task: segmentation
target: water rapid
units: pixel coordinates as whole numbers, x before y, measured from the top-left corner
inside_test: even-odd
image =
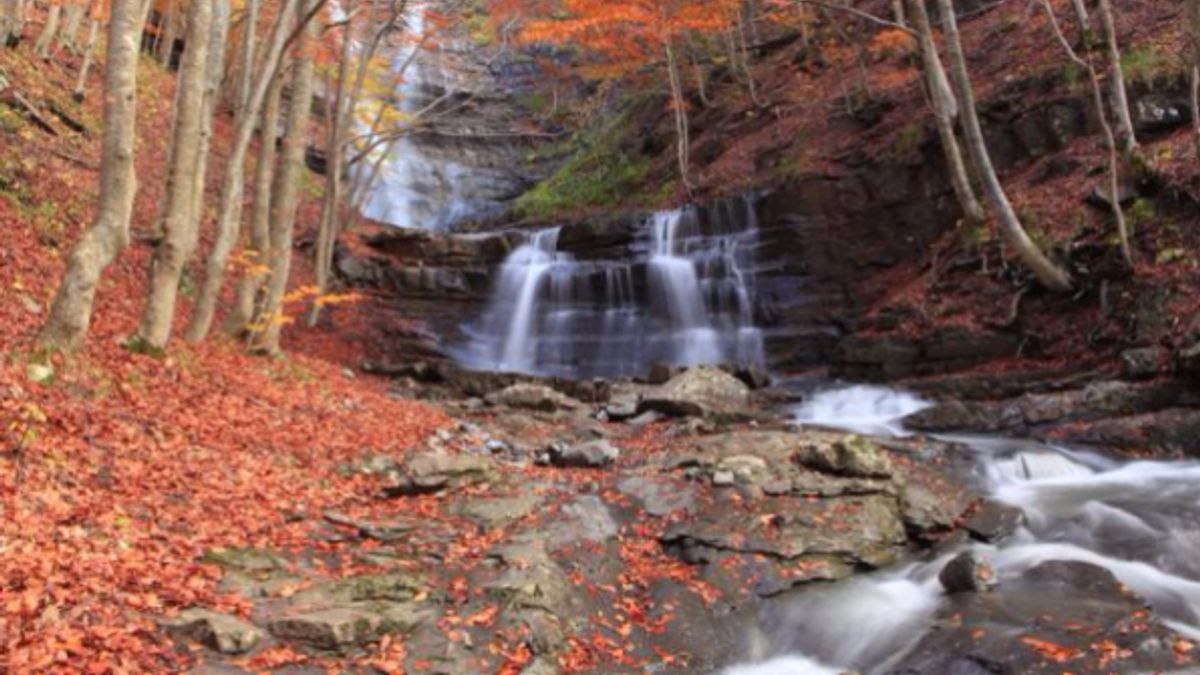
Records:
[[[702,219],[693,207],[650,215],[630,260],[583,260],[559,249],[559,229],[536,232],[504,262],[486,316],[466,328],[471,341],[457,353],[459,360],[474,368],[568,377],[643,375],[652,364],[763,364],[763,335],[754,322],[753,256],[757,233],[752,203],[738,200]]]
[[[966,446],[976,455],[979,478],[993,499],[1024,509],[1026,522],[1014,535],[997,546],[969,543],[930,560],[915,562],[801,593],[771,610],[758,629],[767,660],[728,668],[725,675],[823,675],[851,670],[869,674],[887,673],[931,628],[931,620],[946,600],[937,577],[942,567],[959,552],[972,547],[982,552],[1003,583],[1046,561],[1080,561],[1103,567],[1144,599],[1167,624],[1188,638],[1200,634],[1200,462],[1118,461],[1095,454],[1028,441],[974,436],[945,437]],[[798,422],[878,435],[903,433],[899,419],[925,405],[909,394],[872,387],[853,387],[821,392],[796,410]]]

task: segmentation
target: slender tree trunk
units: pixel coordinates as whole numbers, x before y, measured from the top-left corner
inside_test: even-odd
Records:
[[[908,25],[905,11],[904,0],[892,0],[892,6],[893,20],[899,25],[904,26]]]
[[[100,21],[93,18],[89,22],[88,36],[84,54],[84,59],[79,72],[73,91],[73,97],[78,103],[84,100],[86,92],[86,82],[92,66],[94,62],[94,54],[96,47],[96,41],[98,36]]]
[[[272,81],[279,76],[279,65],[297,3],[289,0],[273,26],[269,46],[258,69],[260,75],[255,84],[250,101],[235,129],[233,146],[225,168],[218,207],[217,236],[205,265],[204,280],[188,330],[189,339],[196,341],[204,339],[211,328],[228,258],[239,237],[242,213],[244,187],[244,163],[253,135],[256,120]],[[312,18],[310,14],[300,17],[301,21]]]
[[[195,173],[198,169],[205,86],[208,63],[208,43],[212,18],[212,3],[205,0],[193,0],[188,11],[185,50],[180,67],[175,128],[172,143],[171,163],[168,167],[166,202],[163,236],[157,243],[151,264],[151,280],[137,338],[139,347],[154,350],[164,349],[172,332],[179,288],[184,267],[193,255],[199,233],[193,218]]]
[[[924,0],[909,0],[910,8],[908,13],[917,32],[930,101],[940,142],[947,164],[952,186],[966,221],[974,227],[986,222],[986,213],[972,186],[966,164],[960,148],[954,126],[959,113],[957,101],[949,83],[934,40]]]
[[[166,0],[167,6],[159,27],[159,42],[157,46],[157,53],[159,61],[166,69],[170,67],[177,35],[177,26],[178,4],[182,0]]]
[[[1138,146],[1132,121],[1121,62],[1121,57],[1111,0],[1098,0],[1102,36],[1106,44],[1108,55],[1110,72],[1109,79],[1111,103],[1117,120],[1116,133],[1120,150],[1127,155],[1133,153]]]
[[[207,59],[201,116],[201,125],[197,163],[192,191],[193,204],[190,210],[191,226],[198,229],[203,221],[203,206],[208,170],[209,151],[213,130],[213,119],[217,104],[222,77],[224,73],[225,53],[230,17],[230,9],[229,0],[211,0],[213,6],[208,38],[209,48]]]
[[[58,36],[58,42],[60,46],[75,54],[79,54],[78,33],[88,9],[87,4],[82,0],[74,0],[74,2],[66,8],[66,16],[63,27]]]
[[[251,338],[251,347],[255,351],[273,354],[280,352],[280,337],[283,324],[283,301],[290,273],[293,234],[299,199],[299,187],[307,141],[307,122],[311,108],[313,84],[313,44],[315,37],[315,24],[309,23],[297,45],[292,84],[292,94],[288,105],[287,126],[273,193],[270,222],[269,275],[264,298],[256,314],[255,324],[262,328]],[[313,6],[313,0],[305,0],[304,6]]]
[[[1200,0],[1188,0],[1188,14],[1191,48],[1190,52],[1192,60],[1190,96],[1192,112],[1194,141],[1197,155],[1197,160],[1200,161]]]
[[[139,0],[114,0],[107,38],[99,202],[92,226],[73,249],[47,319],[37,339],[44,348],[74,350],[82,343],[90,324],[96,288],[102,273],[127,245],[130,220],[136,188],[133,159],[136,134],[136,75],[141,29]]]
[[[1076,17],[1080,30],[1079,38],[1083,51],[1089,51],[1092,49],[1093,39],[1091,29],[1090,15],[1086,6],[1083,0],[1070,0],[1071,7]]]
[[[1086,59],[1078,55],[1064,35],[1049,0],[1041,0],[1056,38],[1066,53],[1069,59],[1088,74],[1092,95],[1092,104],[1101,126],[1109,156],[1109,188],[1111,209],[1117,229],[1123,256],[1130,268],[1135,267],[1125,219],[1120,198],[1120,163],[1117,142],[1104,102],[1103,88],[1090,56]]]
[[[249,240],[244,261],[248,268],[244,270],[236,288],[235,301],[224,323],[224,331],[235,336],[243,335],[252,320],[258,297],[267,273],[266,263],[270,242],[269,220],[271,209],[272,196],[271,191],[276,161],[276,148],[282,89],[284,78],[281,74],[272,84],[265,103],[260,130],[260,147],[253,180],[253,204],[250,219]]]
[[[947,54],[950,65],[950,76],[957,92],[961,108],[960,117],[966,139],[968,152],[983,184],[983,188],[998,218],[1002,235],[1028,269],[1048,288],[1057,291],[1070,291],[1072,282],[1067,272],[1053,263],[1028,236],[1006,195],[991,160],[977,114],[974,96],[962,47],[952,0],[938,0],[939,12],[943,21]]]
[[[15,46],[22,36],[24,23],[23,8],[20,0],[0,0],[0,37],[3,41],[0,47]]]
[[[686,105],[674,50],[669,36],[664,42],[667,64],[668,75],[677,136],[677,159],[681,180],[686,193],[691,196],[694,191],[689,172],[690,136]]]
[[[35,43],[34,51],[37,56],[44,59],[49,59],[50,55],[50,49],[57,34],[62,12],[62,4],[57,3],[51,5],[43,29]]]
[[[255,37],[260,9],[261,0],[248,0],[244,12],[242,40],[241,45],[239,79],[236,92],[237,99],[234,105],[236,116],[240,119],[249,103],[252,91],[255,56]]]

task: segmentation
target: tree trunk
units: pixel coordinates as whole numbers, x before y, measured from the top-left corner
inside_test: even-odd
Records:
[[[276,161],[276,147],[282,88],[284,80],[282,75],[274,80],[266,100],[260,130],[260,147],[253,180],[254,197],[250,220],[249,240],[243,261],[246,266],[237,285],[234,304],[226,318],[223,328],[228,333],[235,336],[243,335],[252,319],[260,290],[267,271],[266,264],[270,241],[269,220],[272,196],[271,191]]]
[[[1130,268],[1135,267],[1129,240],[1127,226],[1120,200],[1120,165],[1117,142],[1104,102],[1103,88],[1098,75],[1092,63],[1090,55],[1085,59],[1077,54],[1066,38],[1060,27],[1049,0],[1041,0],[1056,38],[1066,53],[1069,59],[1088,74],[1092,95],[1092,104],[1101,126],[1109,156],[1109,181],[1110,205],[1118,233],[1123,257]]]
[[[78,33],[88,9],[86,3],[81,0],[75,0],[72,4],[67,7],[63,27],[58,36],[58,41],[60,46],[75,54],[79,54]]]
[[[1111,0],[1099,0],[1098,5],[1102,35],[1108,51],[1110,74],[1109,79],[1111,103],[1117,122],[1116,134],[1121,152],[1129,155],[1137,149],[1137,141],[1133,126],[1121,62],[1121,57]]]
[[[177,25],[178,3],[182,0],[167,0],[167,6],[159,27],[159,41],[157,45],[157,54],[159,61],[164,67],[169,69],[171,64],[177,35]]]
[[[137,337],[139,347],[151,350],[162,350],[170,339],[183,269],[193,254],[198,238],[198,229],[192,217],[194,201],[195,174],[198,168],[208,57],[208,44],[212,19],[212,3],[205,0],[193,0],[189,8],[185,38],[186,46],[180,67],[175,128],[172,143],[171,163],[168,167],[165,218],[162,238],[157,242],[151,264],[151,280]]]
[[[274,354],[280,351],[280,335],[284,321],[283,302],[290,272],[293,233],[299,198],[299,186],[307,140],[307,122],[311,108],[313,84],[313,44],[315,37],[315,24],[309,22],[297,46],[292,84],[292,92],[288,107],[287,127],[275,183],[271,208],[269,260],[270,272],[265,295],[256,315],[255,325],[261,329],[252,336],[251,346],[254,351]],[[314,0],[307,0],[304,4],[311,7]]]
[[[59,2],[51,5],[43,29],[35,43],[34,51],[37,56],[43,59],[49,59],[50,55],[50,49],[56,36],[60,22],[62,11],[62,6]]]
[[[1071,290],[1072,282],[1067,272],[1053,263],[1028,236],[1005,193],[991,161],[977,114],[974,96],[962,47],[952,0],[938,0],[939,11],[943,21],[947,54],[950,65],[950,76],[956,89],[961,107],[960,114],[968,151],[984,189],[998,219],[1002,236],[1013,249],[1026,267],[1049,289],[1065,292]]]
[[[141,29],[140,0],[114,0],[108,31],[104,88],[103,125],[99,202],[92,226],[73,249],[47,319],[39,334],[38,341],[42,347],[72,351],[80,345],[89,327],[97,284],[102,273],[126,246],[136,187],[133,158],[136,133],[136,75]]]
[[[0,47],[15,46],[19,41],[22,35],[24,22],[21,0],[0,0],[0,37],[3,41]]]
[[[208,38],[209,48],[207,59],[201,116],[201,128],[199,140],[199,148],[192,192],[193,202],[190,211],[192,226],[198,229],[203,220],[203,206],[208,170],[209,149],[213,132],[213,119],[217,105],[220,86],[224,70],[225,52],[230,16],[230,7],[229,0],[211,0],[213,6]]]
[[[958,113],[958,103],[950,86],[934,40],[924,0],[909,0],[910,8],[908,13],[917,32],[928,92],[937,130],[954,192],[968,224],[978,226],[986,222],[986,213],[972,186],[965,161],[960,148],[954,126]]]
[[[188,330],[188,338],[196,341],[204,339],[211,327],[228,257],[239,236],[243,203],[245,157],[252,139],[256,120],[272,81],[279,76],[279,65],[297,3],[289,0],[273,26],[269,46],[258,69],[259,75],[243,117],[237,121],[232,150],[227,160],[221,187],[218,210],[216,239],[205,265],[204,280]]]
[[[1191,73],[1191,88],[1190,95],[1192,112],[1194,141],[1197,155],[1197,160],[1200,161],[1200,0],[1188,0],[1188,14],[1192,64]]]
[[[100,21],[93,18],[89,22],[88,36],[84,54],[84,59],[77,78],[73,92],[73,97],[78,103],[84,100],[86,92],[86,82],[93,64]]]
[[[690,197],[694,191],[694,187],[691,182],[689,172],[690,136],[686,105],[674,50],[669,37],[664,40],[669,82],[677,136],[677,159],[681,181],[686,193]]]
[[[241,46],[239,79],[236,92],[237,99],[234,106],[236,118],[240,119],[250,100],[252,90],[255,56],[255,37],[261,4],[261,0],[248,0],[244,10],[242,39]]]

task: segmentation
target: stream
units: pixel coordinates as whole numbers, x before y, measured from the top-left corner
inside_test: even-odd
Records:
[[[1147,602],[1167,625],[1190,639],[1200,635],[1200,462],[1120,461],[1087,451],[1009,438],[957,435],[938,438],[963,445],[976,457],[976,480],[994,500],[1024,509],[1026,522],[998,546],[976,543],[954,546],[931,559],[910,561],[885,570],[803,592],[764,609],[752,640],[752,652],[767,660],[728,668],[725,675],[821,675],[855,671],[870,675],[890,672],[933,627],[933,618],[947,600],[937,576],[947,562],[968,548],[977,550],[994,570],[1001,584],[1048,560],[1079,561],[1105,568]],[[858,386],[820,391],[795,410],[798,423],[876,435],[904,435],[899,419],[924,407],[923,401],[909,394],[875,387]]]

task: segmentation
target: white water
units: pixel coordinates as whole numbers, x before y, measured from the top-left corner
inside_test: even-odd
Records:
[[[534,235],[505,260],[486,316],[466,329],[471,341],[456,354],[466,365],[483,369],[572,377],[641,375],[657,362],[678,365],[719,364],[761,365],[764,360],[762,333],[755,327],[751,266],[757,231],[750,202],[738,201],[714,210],[703,220],[693,208],[658,213],[649,218],[641,245],[644,253],[632,261],[580,260],[558,249],[559,230],[545,230]]]
[[[1080,561],[1104,567],[1149,602],[1158,615],[1178,631],[1195,639],[1200,633],[1200,462],[1118,462],[1098,455],[1012,439],[960,436],[948,439],[968,445],[978,455],[980,475],[995,499],[1023,508],[1027,522],[1014,536],[997,546],[971,545],[982,552],[1002,580],[1016,577],[1040,563],[1053,560]],[[822,675],[850,670],[880,674],[899,661],[927,630],[944,597],[936,574],[959,550],[936,559],[875,573],[799,595],[774,616],[766,630],[769,648],[752,650],[765,661],[728,668],[725,675]],[[820,393],[797,410],[801,423],[865,432],[902,432],[901,418],[925,405],[913,395],[870,387],[852,387]]]

